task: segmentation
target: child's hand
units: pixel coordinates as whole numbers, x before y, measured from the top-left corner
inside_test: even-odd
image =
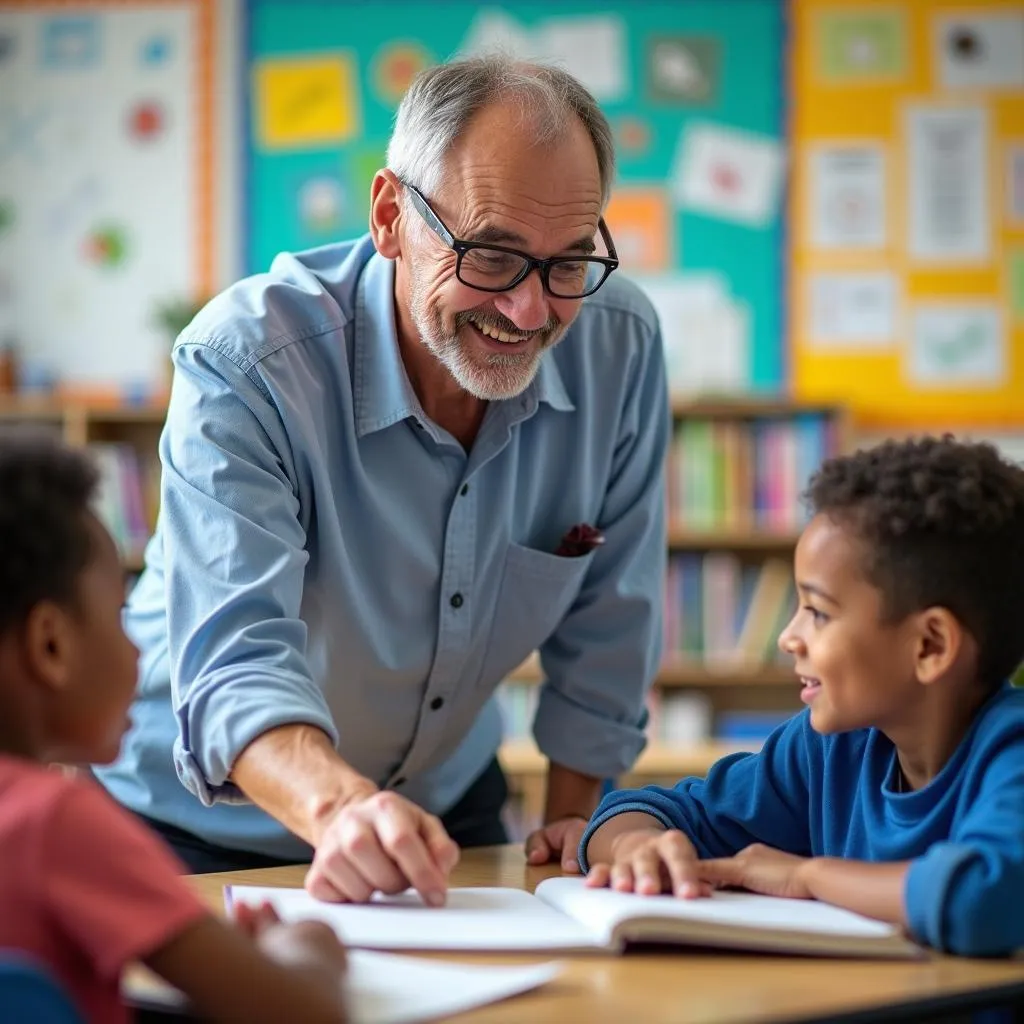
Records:
[[[651,828],[628,831],[616,836],[611,845],[612,862],[593,864],[586,878],[586,884],[591,887],[609,886],[616,891],[650,895],[668,892],[683,898],[693,898],[710,895],[711,886],[699,876],[697,853],[689,839],[680,831]]]
[[[282,923],[274,908],[266,902],[256,909],[240,902],[233,907],[234,919],[238,927],[251,937],[265,954],[280,963],[290,966],[311,968],[339,979],[347,967],[344,948],[332,929],[323,922],[303,921],[290,924]]]
[[[803,899],[813,898],[804,880],[804,872],[811,859],[786,853],[762,844],[752,844],[732,857],[699,861],[697,867],[701,879],[716,886],[731,886],[770,896]]]

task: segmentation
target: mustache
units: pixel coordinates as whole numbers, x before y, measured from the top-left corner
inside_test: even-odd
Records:
[[[473,323],[510,334],[525,334],[529,336],[548,334],[560,327],[561,322],[557,317],[551,316],[543,327],[527,332],[518,327],[508,318],[500,314],[492,313],[484,314],[472,311],[464,311],[456,314],[455,323],[457,329],[469,323]]]

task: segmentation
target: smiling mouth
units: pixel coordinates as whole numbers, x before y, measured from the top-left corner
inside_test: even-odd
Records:
[[[798,675],[798,679],[802,687],[800,695],[802,700],[806,703],[814,699],[821,690],[821,682],[818,678],[802,675]]]
[[[537,332],[532,332],[505,331],[486,321],[479,320],[475,317],[471,316],[466,320],[473,328],[490,340],[508,345],[519,345],[531,339]]]

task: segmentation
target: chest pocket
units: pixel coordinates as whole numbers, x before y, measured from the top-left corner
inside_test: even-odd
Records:
[[[480,678],[481,684],[491,689],[555,631],[578,594],[595,552],[576,557],[565,557],[511,543],[508,550]]]

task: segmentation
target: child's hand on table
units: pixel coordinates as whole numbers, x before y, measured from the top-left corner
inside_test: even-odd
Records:
[[[701,877],[697,852],[688,838],[681,831],[656,828],[639,828],[617,834],[610,844],[611,862],[593,862],[585,882],[590,887],[609,887],[620,892],[633,892],[643,895],[671,893],[681,898],[694,898],[711,895],[711,885]]]
[[[324,922],[307,920],[289,924],[283,923],[272,906],[266,903],[254,908],[243,903],[233,906],[233,916],[237,927],[251,937],[265,954],[283,965],[308,968],[338,980],[343,976],[346,966],[346,957],[344,948],[334,931]]]
[[[806,867],[812,859],[783,852],[762,844],[752,844],[731,857],[698,861],[697,868],[701,880],[717,887],[726,886],[738,888],[765,895],[790,898],[809,899],[813,898],[805,880]]]

